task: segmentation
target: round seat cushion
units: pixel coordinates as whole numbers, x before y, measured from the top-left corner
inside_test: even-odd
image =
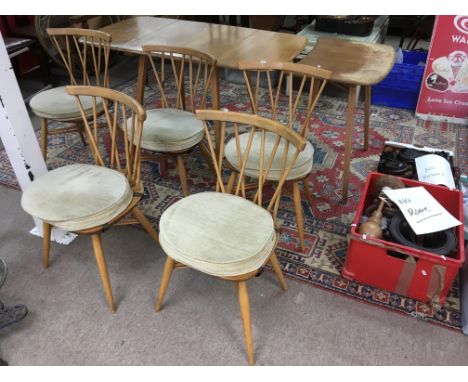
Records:
[[[165,109],[156,109],[148,110],[142,134],[142,138],[141,147],[148,150],[163,152],[173,152],[182,151],[191,148],[199,143],[204,138],[204,129],[203,122],[198,120],[193,113],[182,110],[171,108]]]
[[[162,215],[160,222],[160,243],[166,254],[175,260],[207,274],[223,277],[241,275],[256,270],[262,266],[270,255],[276,245],[276,235],[273,219],[270,213],[263,208],[252,202],[237,196],[215,192],[202,192],[184,198],[169,207]]]
[[[61,167],[46,173],[32,182],[22,195],[21,204],[23,209],[30,214],[60,228],[71,231],[83,230],[107,223],[117,216],[127,208],[133,197],[133,192],[126,177],[119,172],[105,167],[85,164],[75,164]]]
[[[307,141],[305,149],[299,154],[291,170],[286,179],[289,180],[299,179],[308,175],[312,171],[314,150],[311,143]],[[245,170],[245,175],[255,178],[259,176],[260,151],[261,143],[261,132],[255,132],[253,138],[251,147]],[[279,180],[282,168],[283,155],[285,148],[285,140],[281,139],[275,155],[273,159],[267,179],[272,180]],[[237,145],[234,137],[225,145],[225,156],[227,160],[235,169],[240,170],[243,158],[239,164],[237,153]],[[266,131],[265,136],[265,142],[263,171],[265,171],[276,141],[278,135]],[[242,158],[245,152],[249,138],[250,133],[244,133],[239,136],[240,149]],[[296,150],[294,146],[290,144],[288,150],[288,165]]]
[[[78,103],[74,96],[68,95],[64,86],[61,86],[40,92],[31,99],[29,104],[34,114],[44,118],[62,121],[69,121],[78,120],[82,118]],[[80,100],[87,116],[92,115],[93,103],[92,97],[88,96],[80,96]],[[103,109],[102,99],[96,98],[96,109],[99,114]]]

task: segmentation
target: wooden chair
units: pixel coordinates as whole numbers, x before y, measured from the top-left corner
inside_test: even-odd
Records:
[[[160,310],[174,268],[188,266],[204,273],[235,282],[238,292],[249,363],[254,365],[254,358],[248,294],[246,281],[257,275],[264,264],[270,262],[282,288],[286,290],[286,285],[275,250],[279,235],[277,230],[276,215],[282,187],[293,167],[296,160],[306,145],[306,140],[297,133],[274,121],[258,116],[232,112],[209,110],[196,110],[197,118],[202,121],[217,179],[216,192],[204,192],[191,195],[180,200],[168,208],[162,215],[160,222],[160,243],[168,257],[166,261],[155,307],[156,311]],[[251,164],[251,156],[258,156],[263,159],[259,163],[257,188],[247,190],[243,182],[239,182],[233,194],[227,192],[228,186],[223,182],[225,168],[224,151],[228,130],[232,133],[237,144],[238,161],[241,163],[239,175],[241,179]],[[266,209],[263,207],[267,198],[264,187],[271,168],[270,164],[277,153],[276,149],[268,150],[266,143],[267,135],[274,135],[279,146],[284,147],[277,187],[273,195],[269,195]],[[210,129],[220,129],[221,144],[217,153],[214,147],[214,138],[210,133]],[[240,137],[242,132],[248,130],[248,143],[246,149],[241,153]],[[252,142],[255,134],[260,134],[260,145],[253,147]]]
[[[51,228],[55,227],[74,232],[80,235],[90,235],[99,271],[110,310],[114,313],[115,307],[105,259],[101,242],[101,233],[113,225],[123,225],[140,223],[157,243],[158,236],[151,224],[137,207],[143,195],[143,188],[140,175],[140,148],[141,134],[146,113],[139,103],[125,94],[106,88],[87,86],[67,86],[66,91],[77,102],[88,139],[95,164],[72,164],[55,169],[35,179],[23,194],[21,202],[23,209],[30,214],[43,220],[43,267],[48,268]],[[106,123],[104,127],[99,122],[102,132],[107,132],[110,138],[110,150],[106,149],[99,141],[98,130],[98,105],[102,105]],[[129,136],[134,138],[118,140],[119,122],[125,132],[132,132]],[[87,112],[87,104],[82,100],[91,100],[92,112],[91,121]],[[127,214],[133,215],[134,219],[125,218]],[[109,156],[104,155],[109,151]]]
[[[141,145],[146,151],[142,156],[142,160],[152,160],[173,159],[176,163],[184,196],[189,195],[189,190],[183,156],[191,151],[198,145],[205,157],[210,158],[206,148],[202,143],[204,133],[202,121],[197,120],[194,113],[197,108],[206,108],[208,91],[211,79],[216,69],[216,60],[210,55],[191,49],[178,47],[155,45],[146,45],[142,47],[147,56],[154,74],[157,90],[160,96],[160,107],[147,110],[147,117]]]
[[[94,30],[75,28],[48,28],[47,32],[53,44],[56,48],[65,66],[71,85],[92,85],[108,87],[109,83],[108,68],[111,38],[109,34]],[[78,132],[83,143],[86,144],[80,110],[73,97],[69,96],[65,90],[65,85],[40,92],[31,99],[29,104],[34,114],[40,117],[41,131],[41,148],[44,159],[46,160],[48,135],[64,134],[71,132]],[[93,112],[91,98],[82,97],[82,103],[86,116],[91,117]],[[48,125],[49,120],[64,122],[71,125],[66,127],[49,130]],[[103,112],[103,104],[96,105],[99,112]]]
[[[297,131],[301,136],[307,139],[314,109],[331,74],[330,71],[299,64],[280,62],[254,61],[250,62],[240,62],[239,67],[243,72],[253,113],[263,115],[286,124],[289,129]],[[287,178],[288,182],[292,183],[293,197],[301,247],[304,251],[304,231],[301,198],[299,184],[302,180],[305,197],[311,206],[311,194],[308,184],[308,179],[312,170],[314,150],[312,145],[308,140],[306,146],[299,156]],[[240,164],[237,160],[237,154],[234,149],[236,145],[233,140],[227,143],[225,151],[227,160],[234,171],[239,172]],[[279,176],[280,154],[277,159],[272,162],[272,167],[268,177],[269,181],[278,181]],[[251,178],[258,178],[258,165],[254,163],[252,169],[245,170],[245,175]],[[265,142],[268,150],[276,149],[276,142],[273,136],[269,136]],[[242,144],[241,150],[244,150],[247,143],[247,134],[240,137]],[[253,139],[253,144],[258,145],[261,137],[258,133]],[[230,184],[234,184],[236,180],[236,172],[232,172]],[[281,90],[286,81],[287,95],[284,95]],[[266,95],[261,96],[260,88],[266,88]],[[282,153],[283,147],[277,152]],[[296,85],[298,90],[293,90]],[[256,161],[261,159],[257,156]],[[275,80],[278,85],[274,85]]]

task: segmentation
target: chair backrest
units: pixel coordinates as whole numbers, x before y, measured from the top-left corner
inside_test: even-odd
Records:
[[[109,87],[109,77],[108,70],[111,36],[107,33],[95,30],[76,28],[48,28],[47,31],[52,43],[57,50],[64,64],[69,76],[71,85],[92,85],[105,87]]]
[[[302,136],[306,137],[310,126],[312,114],[325,86],[331,75],[330,71],[307,65],[291,63],[259,60],[261,61],[252,61],[238,62],[238,68],[243,71],[253,114],[267,114],[271,119],[283,122],[284,112],[278,112],[279,107],[287,103],[287,124],[289,128],[294,128],[295,124],[300,125],[295,128]],[[281,90],[285,86],[287,95],[282,94]],[[261,92],[261,88],[266,88],[266,95]],[[294,86],[298,86],[298,91],[294,90]]]
[[[263,189],[274,159],[278,153],[281,157],[281,165],[278,183],[274,193],[266,209],[272,213],[275,220],[282,187],[300,152],[305,148],[306,140],[296,132],[275,121],[256,115],[235,112],[212,110],[196,110],[197,119],[203,120],[206,137],[217,178],[216,191],[227,192],[227,187],[223,180],[223,161],[229,168],[229,163],[225,162],[224,153],[225,141],[235,142],[237,157],[237,163],[241,166],[238,172],[239,180],[233,194],[248,198],[247,191],[253,192],[252,201],[263,207],[265,199]],[[261,159],[257,162],[259,175],[254,187],[246,191],[245,174],[247,164],[251,155],[254,155]],[[215,149],[214,138],[209,129],[220,128],[220,146]],[[266,134],[273,134],[276,138],[273,148],[266,149]],[[260,134],[260,144],[253,148],[252,142],[255,134]],[[248,134],[247,144],[243,148],[240,137],[241,134]],[[284,147],[282,151],[277,150],[279,146]]]
[[[210,86],[211,80],[216,69],[216,59],[210,55],[193,49],[180,47],[157,45],[144,45],[141,49],[146,53],[155,77],[156,85],[161,97],[161,108],[175,108],[192,112],[199,108],[207,108],[207,97]],[[173,81],[175,87],[169,84]]]
[[[104,166],[117,170],[126,175],[130,184],[134,189],[140,187],[140,149],[143,124],[146,119],[146,112],[138,102],[126,94],[106,88],[91,86],[67,86],[66,90],[69,95],[75,96],[79,106],[93,156],[97,165]],[[99,141],[98,128],[107,132],[110,139],[110,150],[106,150]],[[93,115],[86,114],[82,102],[83,97],[92,97]],[[104,116],[99,120],[99,105],[103,106]],[[123,135],[120,130],[119,123],[122,127]],[[101,123],[103,118],[105,122]]]

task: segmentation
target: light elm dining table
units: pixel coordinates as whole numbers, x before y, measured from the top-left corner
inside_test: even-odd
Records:
[[[139,56],[137,91],[137,100],[142,103],[144,96],[144,87],[146,76],[146,57],[143,53],[142,46],[148,44],[156,44],[176,46],[195,49],[211,55],[217,59],[218,68],[237,69],[238,61],[249,60],[259,60],[292,61],[303,49],[307,45],[307,40],[304,36],[234,26],[147,16],[137,16],[107,26],[99,29],[112,35],[111,49],[122,52]],[[219,77],[217,73],[212,79],[211,88],[213,100],[213,108],[219,108]]]

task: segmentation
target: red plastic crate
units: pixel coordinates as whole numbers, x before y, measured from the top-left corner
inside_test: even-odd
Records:
[[[357,232],[360,219],[368,203],[367,196],[374,193],[374,182],[381,174],[373,172],[368,175],[351,231],[349,245],[342,274],[344,278],[373,286],[403,295],[424,302],[445,304],[446,297],[455,278],[465,259],[463,233],[463,225],[454,228],[458,234],[457,254],[453,257],[442,257],[433,253],[416,249],[379,239],[365,238]],[[443,206],[455,217],[463,223],[463,196],[460,191],[404,178],[399,178],[405,185],[411,187],[422,186]]]

